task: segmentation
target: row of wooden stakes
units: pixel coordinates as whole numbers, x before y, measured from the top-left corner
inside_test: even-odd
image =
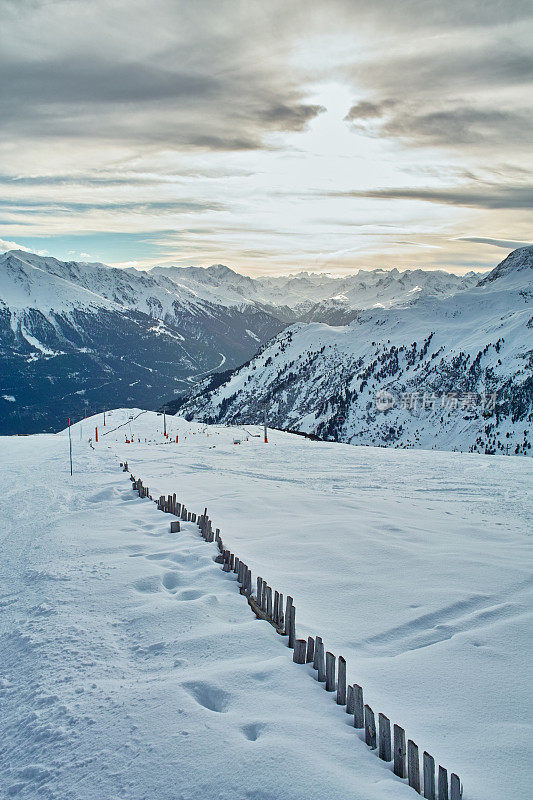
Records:
[[[155,502],[160,510],[175,516],[179,519],[171,522],[171,532],[180,532],[180,520],[196,523],[205,542],[215,542],[220,553],[214,560],[221,564],[224,571],[236,574],[240,589],[257,617],[271,623],[278,633],[288,637],[288,647],[293,650],[293,661],[299,664],[312,663],[319,682],[324,682],[326,691],[335,692],[336,703],[346,708],[346,713],[352,716],[354,728],[364,729],[365,742],[372,749],[377,749],[378,758],[391,763],[394,774],[408,781],[408,785],[428,800],[462,800],[463,788],[458,775],[452,772],[448,779],[448,771],[439,764],[436,775],[435,760],[428,752],[423,752],[421,775],[419,749],[412,739],[406,739],[405,731],[401,726],[394,724],[391,731],[391,723],[386,715],[379,713],[377,726],[374,712],[370,706],[364,703],[362,687],[357,684],[347,685],[345,659],[326,651],[321,636],[296,639],[295,608],[293,598],[288,595],[285,600],[283,594],[271,588],[261,577],[257,577],[255,596],[253,592],[252,574],[248,566],[224,546],[219,529],[214,529],[206,508],[201,516],[189,511],[174,495],[160,496]],[[143,498],[153,499],[140,479],[135,479],[131,474],[132,488]],[[129,471],[125,461],[124,470]]]

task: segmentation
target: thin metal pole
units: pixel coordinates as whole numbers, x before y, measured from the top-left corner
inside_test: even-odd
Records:
[[[69,444],[70,466],[70,475],[72,476],[73,472],[72,453],[71,429],[71,418],[68,419],[69,440]]]
[[[264,409],[264,442],[268,444],[267,431],[267,407],[265,404]]]
[[[164,434],[166,437],[166,413],[164,410]]]

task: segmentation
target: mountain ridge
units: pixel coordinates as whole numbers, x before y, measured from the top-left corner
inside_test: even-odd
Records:
[[[18,250],[0,255],[0,433],[33,432],[59,429],[67,417],[76,418],[105,407],[133,405],[155,409],[170,397],[188,394],[206,376],[233,370],[253,359],[258,350],[292,323],[317,322],[346,326],[377,306],[401,311],[432,297],[437,305],[445,298],[455,296],[479,281],[479,275],[458,276],[440,272],[375,270],[337,278],[312,272],[280,277],[249,278],[221,264],[210,268],[157,268],[147,271],[114,268],[98,262],[67,261]]]
[[[295,429],[324,438],[360,444],[437,449],[457,449],[495,453],[531,454],[530,429],[533,418],[533,319],[531,315],[533,246],[517,250],[474,286],[447,298],[422,297],[402,308],[367,309],[358,313],[349,325],[335,327],[315,322],[294,325],[282,332],[246,365],[232,372],[221,386],[210,386],[208,382],[194,395],[174,406],[187,416],[206,422],[237,423],[259,421],[264,405],[268,405],[271,422],[277,427]],[[378,402],[379,397],[389,398],[386,403]]]

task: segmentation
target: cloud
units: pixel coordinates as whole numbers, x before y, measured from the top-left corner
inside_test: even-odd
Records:
[[[503,142],[513,140],[515,146],[520,146],[533,144],[533,128],[530,114],[523,111],[503,111],[491,108],[477,108],[461,104],[444,108],[435,108],[430,111],[414,111],[410,109],[398,108],[381,127],[381,135],[408,140],[411,145],[426,146],[443,146],[454,149],[466,146],[489,145],[499,145]]]
[[[505,249],[515,249],[517,248],[533,246],[532,242],[517,241],[513,240],[498,239],[487,237],[468,237],[464,236],[462,237],[456,237],[454,241],[461,241],[485,244]]]
[[[531,121],[533,117],[533,52],[531,48],[533,11],[528,21],[514,27],[498,25],[496,20],[488,21],[485,29],[474,37],[467,29],[457,33],[450,24],[443,24],[437,40],[423,32],[424,17],[420,27],[391,47],[389,52],[381,50],[366,57],[363,62],[343,66],[343,72],[365,97],[354,104],[345,118],[356,130],[366,132],[370,135],[398,139],[417,147],[436,146],[452,149],[507,147],[512,139],[514,146],[529,147],[533,141]],[[517,6],[513,2],[508,9],[512,12]]]
[[[394,188],[371,190],[356,190],[345,192],[330,192],[328,196],[335,197],[357,197],[381,199],[415,200],[448,205],[459,206],[481,209],[525,209],[530,210],[533,205],[533,185],[527,186],[522,185],[508,186],[488,185],[484,187],[477,185],[441,189],[423,188]]]
[[[7,209],[12,212],[21,211],[26,214],[35,213],[77,213],[96,210],[109,211],[117,210],[135,213],[141,212],[162,213],[172,212],[177,213],[193,213],[222,210],[225,205],[212,201],[118,201],[96,202],[82,202],[56,201],[0,198],[0,209]]]
[[[17,48],[5,47],[0,62],[0,88],[4,137],[18,136],[24,139],[48,137],[77,140],[94,139],[161,145],[174,149],[190,147],[218,151],[252,150],[272,146],[267,139],[273,133],[302,130],[324,108],[306,100],[306,90],[294,69],[287,69],[292,39],[293,14],[287,13],[287,27],[278,24],[275,2],[271,13],[251,14],[239,3],[186,2],[173,0],[141,0],[137,2],[93,0],[89,7],[75,0],[71,2],[0,4],[0,10],[12,9],[3,15],[4,37],[17,40]],[[147,36],[147,27],[159,34]]]
[[[0,251],[5,252],[11,250],[19,250],[27,252],[31,252],[30,248],[25,247],[21,245],[16,242],[2,239],[0,239]]]
[[[393,101],[384,101],[380,103],[376,103],[368,101],[360,101],[351,107],[345,117],[345,120],[351,122],[357,120],[364,120],[381,117],[388,106],[390,106]]]
[[[472,243],[449,240],[467,230],[496,232],[518,240],[530,235],[532,131],[533,97],[530,0],[446,0],[445,4],[423,0],[327,0],[271,0],[267,3],[244,3],[239,0],[0,0],[3,38],[0,65],[1,128],[0,137],[0,186],[3,236],[29,244],[44,236],[50,249],[61,238],[105,261],[147,260],[160,256],[153,240],[142,248],[134,234],[169,232],[168,256],[254,265],[252,260],[293,267],[317,253],[340,251],[347,262],[372,248],[372,256],[428,260],[412,242],[443,245],[442,258],[470,258]],[[449,224],[451,205],[484,210],[474,225]],[[425,204],[389,203],[387,216],[373,198],[421,199]],[[103,235],[101,243],[71,241],[88,235]],[[324,230],[315,219],[332,220]]]

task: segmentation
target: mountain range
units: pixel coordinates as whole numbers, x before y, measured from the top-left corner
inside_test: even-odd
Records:
[[[261,346],[292,323],[313,320],[335,324],[351,322],[360,310],[378,305],[397,307],[410,303],[415,296],[448,297],[474,283],[478,278],[473,273],[462,277],[439,271],[363,271],[341,278],[308,272],[282,277],[249,278],[219,264],[208,268],[157,267],[147,271],[114,268],[98,263],[66,261],[14,249],[0,256],[0,433],[29,433],[62,429],[68,418],[77,419],[87,413],[118,406],[137,406],[154,409],[173,396],[187,394],[206,375],[238,367],[253,357]]]
[[[531,303],[533,296],[533,246],[517,249],[487,275],[455,293],[418,293],[409,301],[357,312],[349,325],[337,326],[300,322],[277,334],[249,363],[223,377],[209,376],[187,401],[177,400],[172,407],[180,413],[206,422],[241,423],[260,422],[266,406],[271,426],[303,432],[327,439],[359,444],[524,455],[531,455],[531,423],[533,419],[533,322]]]

